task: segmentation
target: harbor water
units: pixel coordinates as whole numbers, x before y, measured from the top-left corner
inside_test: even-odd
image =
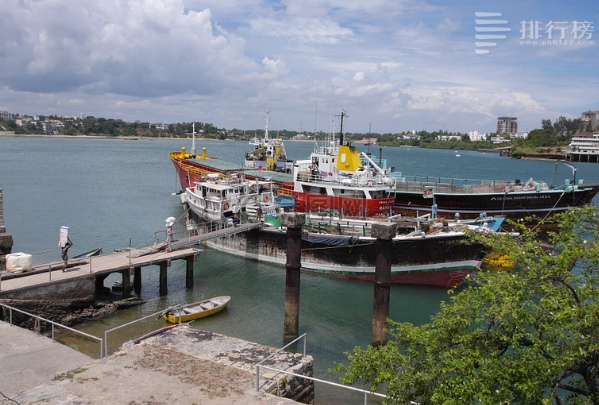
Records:
[[[178,197],[172,195],[181,189],[167,154],[182,147],[191,148],[191,140],[149,139],[132,140],[85,138],[20,138],[0,137],[0,186],[4,193],[4,210],[7,232],[14,236],[13,252],[33,253],[33,264],[60,260],[59,237],[61,226],[68,226],[73,246],[69,253],[75,255],[101,246],[106,254],[117,248],[151,246],[158,231],[164,241],[165,219],[172,216],[181,221],[184,212]],[[185,264],[173,262],[168,273],[168,296],[159,297],[158,266],[143,268],[141,298],[147,301],[143,306],[121,311],[110,317],[76,327],[86,332],[104,338],[104,331],[159,311],[169,306],[221,295],[229,295],[233,298],[228,309],[220,314],[192,323],[194,327],[275,347],[283,346],[285,267],[233,257],[202,246],[203,251],[194,265],[194,290],[185,289]],[[327,372],[337,362],[346,362],[345,352],[369,344],[371,337],[374,288],[371,283],[335,279],[302,273],[299,326],[300,334],[307,333],[307,352],[315,358],[315,377],[335,381],[339,378]],[[434,150],[407,148],[382,148],[369,146],[375,162],[381,154],[395,169],[409,175],[423,175],[477,179],[533,179],[560,184],[573,177],[571,169],[554,161],[516,160],[494,154],[464,151]],[[446,290],[435,288],[393,285],[391,289],[390,317],[395,320],[423,324],[438,311],[441,302],[449,298]],[[217,141],[198,141],[197,148],[208,147],[208,155],[242,164],[244,152],[252,147],[245,142]],[[165,321],[152,317],[133,326],[121,329],[108,337],[111,352],[124,342],[166,325]],[[312,142],[285,142],[287,153],[291,159],[306,159],[313,148]],[[599,183],[599,165],[578,163],[577,179]],[[316,398],[318,404],[339,403],[340,391],[317,385]],[[108,288],[119,279],[110,277],[105,283]],[[361,403],[362,397],[357,395],[351,398],[351,403]],[[85,345],[74,340],[72,346]]]

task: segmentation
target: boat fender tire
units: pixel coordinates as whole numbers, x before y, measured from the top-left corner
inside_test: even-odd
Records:
[[[228,202],[224,201],[226,202],[223,202],[223,208],[224,210],[228,210],[229,209],[229,205]]]
[[[372,186],[374,185],[374,181],[372,180],[368,180],[367,183],[368,186]]]
[[[264,196],[263,194],[263,201],[264,203],[268,203],[269,201],[269,197],[266,193]]]

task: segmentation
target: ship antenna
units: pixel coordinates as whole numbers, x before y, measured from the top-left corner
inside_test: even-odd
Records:
[[[196,144],[195,133],[196,135],[195,128],[195,122],[193,122],[192,131],[192,147],[191,149],[192,155],[195,155],[196,148]]]

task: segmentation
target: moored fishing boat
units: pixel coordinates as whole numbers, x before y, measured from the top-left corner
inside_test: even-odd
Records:
[[[245,156],[245,167],[261,170],[265,170],[278,172],[291,173],[293,166],[293,161],[287,158],[285,147],[281,139],[277,139],[269,138],[270,110],[266,110],[266,117],[265,134],[262,139],[255,137],[250,141],[250,145],[254,146],[253,150],[247,152]]]
[[[462,222],[434,222],[428,217],[409,219],[399,217],[385,218],[368,218],[360,220],[335,217],[322,214],[307,214],[307,221],[303,228],[301,246],[302,250],[301,267],[305,271],[339,278],[374,281],[376,259],[373,244],[375,240],[370,234],[373,223],[390,222],[397,224],[398,234],[392,239],[391,283],[424,285],[451,288],[459,286],[469,274],[480,266],[483,256],[483,246],[468,242],[467,229],[493,232],[493,226],[499,227],[501,219],[487,218],[478,225],[469,225]],[[280,210],[276,210],[262,217],[247,215],[249,221],[262,220],[264,225],[260,228],[209,241],[207,246],[237,256],[276,264],[282,267],[286,264],[286,230],[281,225]],[[204,225],[197,230],[206,229]]]
[[[237,175],[221,176],[215,172],[199,179],[193,187],[188,187],[181,196],[182,202],[187,203],[189,207],[201,221],[217,221],[239,223],[243,214],[251,207],[256,210],[259,206],[265,212],[266,207],[275,204],[275,193],[268,187],[273,187],[271,182],[248,181]]]

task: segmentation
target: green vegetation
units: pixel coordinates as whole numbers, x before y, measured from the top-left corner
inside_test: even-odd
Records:
[[[384,389],[388,395],[387,404],[416,402],[422,404],[599,404],[599,234],[599,224],[596,207],[568,210],[556,218],[557,230],[548,234],[554,249],[549,251],[540,244],[538,231],[521,229],[522,236],[497,235],[491,238],[473,236],[474,240],[484,243],[495,253],[508,254],[517,266],[511,271],[481,271],[473,282],[451,297],[428,324],[418,326],[390,321],[388,344],[379,347],[355,348],[353,353],[348,353],[349,365],[338,364],[333,372],[343,372],[342,381],[351,385],[361,382],[371,390]]]

